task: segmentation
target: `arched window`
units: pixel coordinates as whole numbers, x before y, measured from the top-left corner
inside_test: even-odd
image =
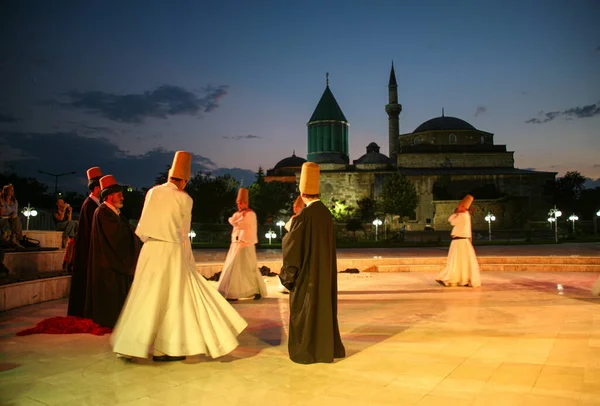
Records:
[[[421,143],[421,141],[419,135],[415,135],[412,140],[412,144],[415,145],[417,145]]]
[[[456,144],[457,142],[457,138],[455,134],[453,133],[452,132],[449,136],[449,143],[452,144]]]

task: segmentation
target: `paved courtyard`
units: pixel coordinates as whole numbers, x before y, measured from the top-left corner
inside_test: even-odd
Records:
[[[600,298],[593,298],[589,290],[599,274],[578,273],[485,272],[482,276],[483,288],[445,288],[436,284],[433,273],[339,274],[339,320],[347,357],[332,364],[297,365],[288,360],[287,353],[287,296],[276,291],[276,278],[267,278],[270,296],[260,301],[239,301],[234,305],[250,325],[240,336],[240,346],[230,355],[215,360],[200,356],[181,362],[157,364],[150,361],[128,363],[116,358],[109,348],[108,336],[76,335],[36,335],[17,337],[15,333],[46,318],[66,314],[66,299],[25,307],[0,314],[0,404],[5,405],[318,405],[532,405],[600,405]]]

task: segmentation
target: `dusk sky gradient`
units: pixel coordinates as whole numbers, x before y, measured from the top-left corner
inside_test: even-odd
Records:
[[[392,59],[397,74],[401,133],[411,132],[424,121],[445,114],[463,119],[478,129],[494,133],[496,142],[515,152],[515,167],[557,172],[576,170],[593,180],[600,178],[600,2],[594,0],[552,1],[340,1],[336,2],[238,1],[45,1],[7,0],[0,7],[0,171],[11,166],[21,173],[54,183],[37,175],[39,169],[54,173],[78,171],[78,186],[86,183],[81,178],[88,167],[98,165],[121,181],[147,187],[171,160],[174,150],[188,150],[196,155],[195,169],[242,168],[256,172],[261,165],[266,171],[291,153],[307,158],[307,123],[325,88],[325,74],[329,71],[330,87],[349,122],[350,160],[358,159],[372,140],[388,155],[387,87]]]

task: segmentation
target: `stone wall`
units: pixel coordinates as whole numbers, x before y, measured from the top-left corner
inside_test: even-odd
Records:
[[[425,168],[448,167],[468,168],[479,167],[514,167],[514,152],[494,153],[474,152],[472,153],[399,153],[397,162],[399,168],[405,167],[408,168]]]

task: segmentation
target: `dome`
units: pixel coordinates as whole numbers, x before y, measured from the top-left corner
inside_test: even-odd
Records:
[[[425,132],[425,131],[448,130],[475,130],[477,129],[467,122],[461,119],[453,117],[445,116],[434,118],[427,121],[418,126],[413,133]]]
[[[273,169],[291,168],[296,167],[300,167],[307,161],[301,157],[297,157],[294,152],[292,156],[283,159],[278,162]]]
[[[385,155],[380,153],[380,147],[376,143],[372,142],[366,147],[367,153],[358,159],[354,161],[354,164],[386,164],[386,165],[391,163],[390,159]]]

